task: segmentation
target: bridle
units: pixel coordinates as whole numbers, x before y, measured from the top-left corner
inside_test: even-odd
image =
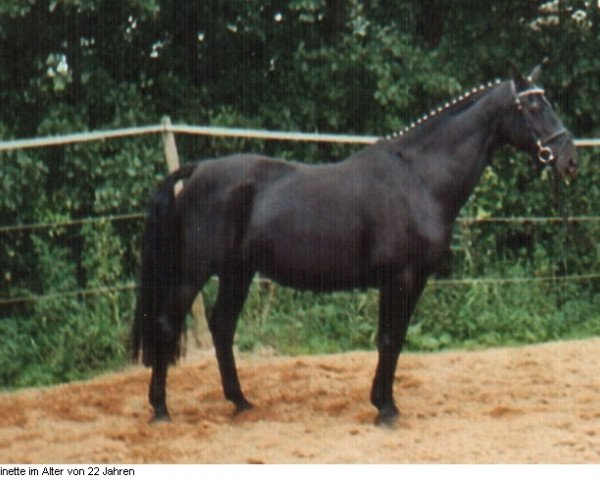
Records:
[[[551,141],[563,135],[568,134],[567,130],[563,127],[545,137],[541,138],[537,135],[531,113],[523,106],[520,98],[531,95],[545,95],[544,89],[534,86],[526,90],[517,93],[514,81],[511,81],[511,86],[518,111],[522,113],[537,146],[537,158],[542,164],[551,165],[557,160],[551,148],[547,144]]]

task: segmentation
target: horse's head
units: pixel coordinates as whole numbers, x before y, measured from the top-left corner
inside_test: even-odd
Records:
[[[576,176],[578,167],[577,154],[572,135],[566,129],[546,98],[544,90],[536,84],[541,72],[541,65],[534,68],[531,74],[527,77],[518,74],[512,81],[511,85],[517,110],[513,132],[516,137],[515,144],[529,151],[535,159],[543,164],[553,166],[561,176],[572,179]]]

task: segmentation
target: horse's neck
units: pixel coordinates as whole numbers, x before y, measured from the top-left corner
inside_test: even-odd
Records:
[[[454,219],[478,183],[482,173],[492,154],[500,145],[498,133],[498,126],[501,118],[506,112],[512,97],[509,84],[504,83],[495,87],[465,111],[438,122],[439,128],[423,129],[422,133],[407,138],[403,144],[399,145],[401,153],[411,159],[415,170],[433,194],[443,202],[447,217]]]

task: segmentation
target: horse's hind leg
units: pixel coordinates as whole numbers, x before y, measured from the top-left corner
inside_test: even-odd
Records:
[[[154,411],[152,421],[170,421],[170,416],[166,404],[166,381],[167,377],[168,361],[161,357],[157,358],[152,368],[152,372],[149,390],[149,401]]]
[[[167,372],[170,360],[176,355],[181,330],[184,326],[185,318],[200,288],[197,282],[188,282],[173,289],[169,296],[166,307],[166,312],[159,315],[157,327],[160,331],[158,336],[156,357],[152,369],[149,391],[149,401],[154,410],[153,421],[167,421],[171,419],[166,404],[166,388]]]
[[[220,276],[218,295],[209,320],[209,326],[213,339],[225,397],[234,403],[237,413],[252,408],[252,406],[245,397],[242,392],[237,372],[233,350],[233,341],[238,318],[246,299],[253,276],[253,272],[230,271]]]

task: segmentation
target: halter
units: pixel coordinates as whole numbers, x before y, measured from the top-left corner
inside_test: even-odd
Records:
[[[511,81],[511,86],[517,108],[522,113],[535,141],[537,148],[537,158],[542,164],[551,165],[557,160],[551,148],[545,144],[563,135],[568,133],[564,127],[552,133],[544,138],[541,138],[536,134],[530,112],[525,108],[521,102],[521,98],[530,95],[545,95],[544,89],[535,86],[521,92],[517,93],[514,81]]]

